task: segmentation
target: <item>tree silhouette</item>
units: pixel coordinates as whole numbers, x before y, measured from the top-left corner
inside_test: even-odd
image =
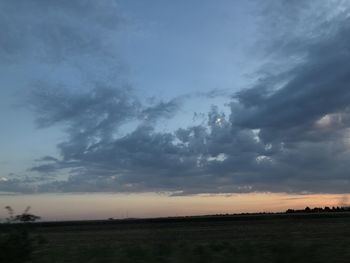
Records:
[[[8,217],[6,218],[6,222],[9,226],[5,232],[0,234],[0,262],[8,262],[15,263],[26,262],[29,260],[32,253],[35,247],[38,243],[39,236],[34,237],[30,235],[29,231],[29,227],[27,223],[37,221],[41,217],[29,213],[30,208],[29,206],[25,209],[23,213],[16,215],[14,214],[14,210],[9,206],[4,207],[8,212]]]

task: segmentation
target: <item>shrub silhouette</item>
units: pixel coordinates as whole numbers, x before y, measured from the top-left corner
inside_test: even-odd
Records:
[[[17,223],[15,222],[23,223],[34,222],[40,219],[40,217],[29,213],[30,207],[30,206],[27,207],[22,214],[16,215],[14,215],[14,211],[13,210],[10,206],[6,206],[5,209],[8,211],[9,217],[6,219],[7,223]]]
[[[34,247],[37,242],[38,237],[34,238],[30,236],[28,223],[33,222],[41,218],[40,217],[29,213],[30,207],[27,207],[23,213],[15,215],[13,209],[9,206],[4,207],[8,212],[9,216],[6,219],[6,223],[7,227],[4,232],[0,234],[0,262],[10,262],[17,263],[24,262],[28,261],[34,249]]]

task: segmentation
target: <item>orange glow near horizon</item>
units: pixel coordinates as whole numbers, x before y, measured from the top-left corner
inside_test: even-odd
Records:
[[[221,194],[184,196],[176,196],[172,197],[162,194],[149,193],[143,194],[109,194],[50,194],[2,196],[0,202],[0,218],[4,219],[7,215],[4,207],[8,205],[12,206],[16,213],[22,212],[26,206],[31,206],[31,212],[42,217],[43,220],[67,220],[90,219],[123,218],[132,217],[137,218],[194,215],[217,214],[252,212],[282,212],[289,208],[295,209],[299,209],[307,207],[344,206],[348,205],[349,197],[347,194],[309,194],[305,195],[278,193]]]

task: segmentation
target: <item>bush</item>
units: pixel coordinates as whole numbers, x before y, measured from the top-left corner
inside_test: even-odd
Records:
[[[0,262],[10,262],[17,263],[24,262],[28,261],[34,249],[34,246],[38,243],[38,238],[31,238],[29,231],[28,222],[33,222],[41,218],[37,216],[28,213],[30,208],[29,206],[23,213],[18,215],[14,215],[13,209],[9,206],[5,207],[9,215],[7,219],[5,224],[8,224],[8,228],[6,232],[0,234]]]

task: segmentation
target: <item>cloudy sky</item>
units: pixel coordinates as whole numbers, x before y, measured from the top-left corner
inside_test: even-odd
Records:
[[[102,214],[123,217],[113,212],[122,204],[132,204],[129,212],[139,216],[172,215],[173,211],[164,207],[182,207],[187,204],[194,209],[178,210],[180,214],[219,212],[236,211],[271,210],[310,203],[331,204],[343,203],[350,188],[350,34],[350,2],[339,0],[308,1],[304,0],[232,1],[191,0],[187,1],[69,0],[1,0],[0,5],[0,181],[1,205],[36,206],[53,218],[58,216],[49,209],[55,201],[68,208],[60,213],[60,218],[70,218],[75,204],[89,203],[92,199],[103,204],[104,211],[81,212],[80,217],[94,218]],[[299,200],[297,205],[285,200]],[[235,209],[230,206],[235,201]]]

